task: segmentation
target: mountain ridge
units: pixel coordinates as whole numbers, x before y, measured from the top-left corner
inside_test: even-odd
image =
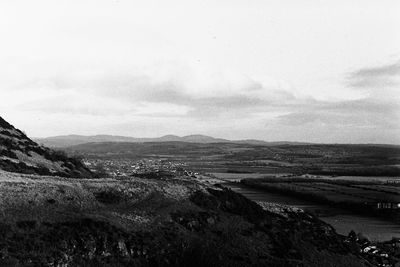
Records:
[[[88,143],[117,142],[145,143],[146,142],[178,142],[201,143],[237,143],[241,144],[264,145],[283,145],[287,144],[294,145],[301,145],[312,144],[305,142],[295,142],[285,141],[269,142],[261,140],[252,139],[232,140],[221,138],[217,138],[210,136],[199,134],[193,134],[191,135],[182,136],[172,135],[166,135],[154,138],[140,138],[124,136],[114,135],[64,135],[41,138],[34,138],[35,141],[49,147],[62,148]]]

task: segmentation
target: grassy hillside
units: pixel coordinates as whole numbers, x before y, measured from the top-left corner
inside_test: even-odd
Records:
[[[15,174],[0,171],[0,266],[7,266],[350,266],[368,266],[356,249],[352,249],[330,226],[305,213],[297,212],[276,213],[266,210],[240,195],[228,190],[208,186],[179,177],[162,181],[137,178],[121,179],[68,179],[57,177]]]
[[[68,157],[65,153],[58,151],[54,151],[48,148],[39,145],[30,139],[21,131],[17,129],[0,117],[0,169],[15,172],[48,175],[55,175],[67,177],[92,177],[92,173],[78,160],[76,158]]]

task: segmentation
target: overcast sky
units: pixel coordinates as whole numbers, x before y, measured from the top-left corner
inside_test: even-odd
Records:
[[[162,0],[158,1],[108,0],[23,1],[15,0],[1,0],[0,5],[0,116],[32,136],[39,137],[67,134],[110,134],[140,137],[153,137],[169,134],[183,135],[203,134],[232,139],[256,138],[269,141],[278,140],[348,143],[400,143],[400,1],[344,0],[327,1],[317,0],[298,1],[240,0]]]

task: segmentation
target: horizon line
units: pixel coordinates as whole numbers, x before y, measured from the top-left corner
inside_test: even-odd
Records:
[[[351,142],[347,143],[331,142],[321,142],[303,141],[295,140],[297,141],[281,140],[269,141],[262,139],[253,138],[237,139],[231,139],[220,137],[215,137],[210,135],[202,134],[192,134],[184,135],[168,134],[155,137],[139,137],[123,135],[105,134],[83,135],[85,134],[64,134],[62,135],[58,135],[42,137],[30,137],[34,140],[61,137],[75,136],[86,137],[106,136],[115,137],[131,138],[140,139],[156,139],[164,137],[171,136],[182,138],[192,136],[200,136],[209,137],[215,139],[222,139],[225,141],[233,142],[244,141],[256,141],[268,143],[303,143],[311,145],[381,145],[400,146],[400,143],[378,143],[368,142],[364,143],[360,142],[360,143]],[[163,141],[166,142],[185,142],[183,141]],[[215,143],[225,143],[222,141],[220,142],[212,142]],[[117,141],[107,141],[110,142],[119,142]],[[102,143],[101,141],[97,143]]]

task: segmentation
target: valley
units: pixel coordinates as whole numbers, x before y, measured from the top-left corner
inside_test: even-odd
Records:
[[[378,145],[318,145],[292,144],[266,145],[242,143],[147,142],[143,143],[119,142],[89,143],[53,150],[34,142],[23,133],[5,121],[1,121],[0,194],[0,265],[5,266],[291,266],[395,266],[400,260],[400,242],[395,225],[381,223],[380,219],[397,220],[398,205],[386,205],[398,202],[399,147]],[[361,214],[369,211],[370,203],[374,204],[370,219]],[[382,214],[374,212],[379,210],[395,212]],[[339,220],[347,219],[347,223],[335,223]]]
[[[261,199],[265,201],[299,207],[312,213],[335,226],[343,235],[353,230],[357,230],[376,240],[382,241],[395,237],[400,237],[399,225],[400,203],[400,183],[399,169],[395,163],[399,162],[400,148],[395,146],[363,145],[306,145],[260,146],[222,143],[212,144],[199,144],[175,142],[165,143],[122,144],[110,143],[93,143],[68,148],[67,152],[84,157],[91,166],[107,166],[107,171],[117,175],[137,176],[140,172],[149,173],[163,169],[170,169],[173,175],[177,174],[191,176],[192,178],[215,179],[214,183],[220,183],[241,193],[247,192],[245,195],[256,201]],[[140,166],[149,166],[147,170]],[[253,199],[253,193],[258,196]]]

